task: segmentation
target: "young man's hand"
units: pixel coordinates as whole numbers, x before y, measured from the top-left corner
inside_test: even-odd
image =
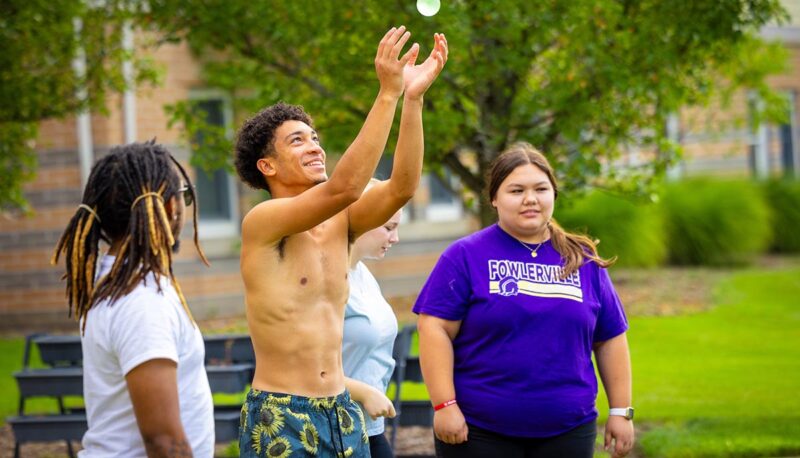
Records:
[[[434,34],[435,45],[428,58],[421,65],[414,65],[417,57],[419,48],[412,47],[413,55],[404,68],[403,75],[405,94],[406,98],[421,99],[434,80],[436,79],[446,63],[448,55],[448,48],[447,41],[444,34]]]
[[[403,77],[404,69],[411,58],[417,54],[419,49],[419,45],[415,43],[399,60],[398,57],[403,48],[410,36],[410,32],[406,32],[405,25],[398,28],[393,28],[388,31],[380,42],[375,60],[376,71],[380,84],[380,92],[391,97],[399,98],[403,91],[404,87]]]

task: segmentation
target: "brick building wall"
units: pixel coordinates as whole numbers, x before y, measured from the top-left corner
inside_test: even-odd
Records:
[[[737,93],[728,107],[718,107],[686,109],[679,116],[679,131],[677,137],[684,149],[685,156],[677,171],[677,175],[690,175],[707,174],[737,176],[772,176],[786,174],[800,175],[800,126],[798,122],[800,111],[800,0],[783,1],[792,18],[790,22],[779,27],[766,27],[762,33],[765,38],[782,42],[788,51],[788,72],[768,78],[769,86],[787,97],[790,101],[791,117],[786,124],[778,125],[766,123],[756,127],[748,123],[750,105],[759,101],[753,101],[747,93]],[[764,154],[762,165],[766,166],[764,170],[759,170],[756,154]],[[793,164],[787,164],[788,149],[794,149],[791,153]]]
[[[42,122],[36,144],[39,166],[35,179],[25,185],[24,192],[33,210],[32,215],[21,217],[6,215],[0,217],[0,332],[54,329],[74,330],[76,325],[67,315],[64,283],[61,278],[65,265],[51,266],[50,261],[55,244],[80,203],[82,190],[76,118]],[[196,316],[201,317],[243,313],[243,293],[234,241],[205,240],[210,244],[223,245],[223,249],[216,249],[211,269],[202,265],[193,246],[191,221],[187,221],[182,237],[182,249],[175,262],[176,275]],[[160,143],[165,144],[193,175],[193,170],[189,165],[189,152],[181,143],[178,129],[168,129],[164,105],[186,99],[192,89],[202,86],[199,67],[185,45],[167,45],[157,50],[153,57],[165,70],[163,85],[157,88],[137,87],[136,106],[137,140],[142,141],[154,138]],[[124,143],[122,97],[116,96],[109,99],[108,114],[92,114],[91,121],[93,150],[95,159],[107,153],[112,146]]]

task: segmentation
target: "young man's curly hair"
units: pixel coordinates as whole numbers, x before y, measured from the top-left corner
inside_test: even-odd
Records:
[[[235,165],[238,173],[242,180],[252,188],[270,191],[265,178],[257,167],[257,161],[274,153],[274,132],[282,123],[292,120],[304,122],[313,128],[313,122],[310,116],[304,111],[303,107],[280,102],[264,109],[244,123],[239,131],[235,149],[236,154]]]

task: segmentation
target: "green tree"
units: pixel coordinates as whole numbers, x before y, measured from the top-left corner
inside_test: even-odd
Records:
[[[46,119],[62,118],[87,108],[105,110],[106,97],[110,92],[124,90],[125,83],[122,73],[122,62],[127,58],[133,58],[122,47],[122,23],[134,17],[133,12],[138,4],[135,0],[105,0],[101,2],[34,0],[2,0],[0,20],[0,132],[0,210],[25,209],[27,205],[22,192],[22,184],[33,177],[36,169],[36,158],[33,149],[39,122]],[[138,81],[154,80],[155,75],[147,60],[134,60]],[[74,71],[72,63],[80,51],[86,56],[86,73],[81,76]],[[86,97],[80,97],[79,89],[85,89]]]
[[[594,186],[641,193],[679,155],[679,148],[667,138],[666,117],[680,108],[728,98],[739,88],[754,90],[766,101],[762,114],[781,113],[784,104],[764,83],[766,76],[784,69],[785,55],[780,45],[764,43],[756,33],[766,23],[786,19],[778,0],[699,0],[691,1],[637,0],[453,0],[444,2],[438,15],[428,18],[416,13],[414,1],[354,0],[346,3],[321,1],[255,2],[240,0],[150,1],[149,23],[172,39],[185,39],[204,62],[207,84],[230,91],[237,113],[250,114],[281,99],[303,105],[314,117],[328,151],[343,151],[363,121],[378,86],[371,63],[379,38],[389,26],[405,24],[427,51],[431,48],[433,31],[445,32],[451,47],[450,58],[441,78],[426,96],[425,128],[426,158],[429,168],[440,173],[443,166],[459,177],[465,196],[480,196],[489,164],[511,141],[526,140],[546,152],[562,176],[566,191]],[[630,145],[645,145],[657,152],[645,164],[634,168],[606,167]],[[184,122],[190,138],[204,126],[196,111],[187,103],[172,106],[174,120]],[[200,150],[200,162],[214,166],[230,161],[230,147],[220,148],[222,142],[212,142],[215,150]],[[485,225],[493,219],[491,208],[472,200]]]

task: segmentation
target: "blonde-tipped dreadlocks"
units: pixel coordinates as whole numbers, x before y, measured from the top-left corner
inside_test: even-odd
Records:
[[[164,147],[151,141],[117,147],[94,165],[85,188],[82,201],[57,244],[51,263],[56,264],[62,254],[66,260],[66,293],[69,303],[70,317],[75,310],[75,317],[86,325],[86,315],[93,305],[108,297],[112,302],[129,293],[151,273],[157,277],[168,276],[189,316],[193,318],[172,269],[172,255],[175,242],[164,202],[177,194],[181,182],[175,167],[183,177],[195,202],[194,189],[186,172]],[[115,261],[109,273],[95,282],[96,264],[100,240],[119,246]],[[209,263],[199,245],[197,230],[197,205],[194,205],[193,213],[195,245],[204,263]]]

